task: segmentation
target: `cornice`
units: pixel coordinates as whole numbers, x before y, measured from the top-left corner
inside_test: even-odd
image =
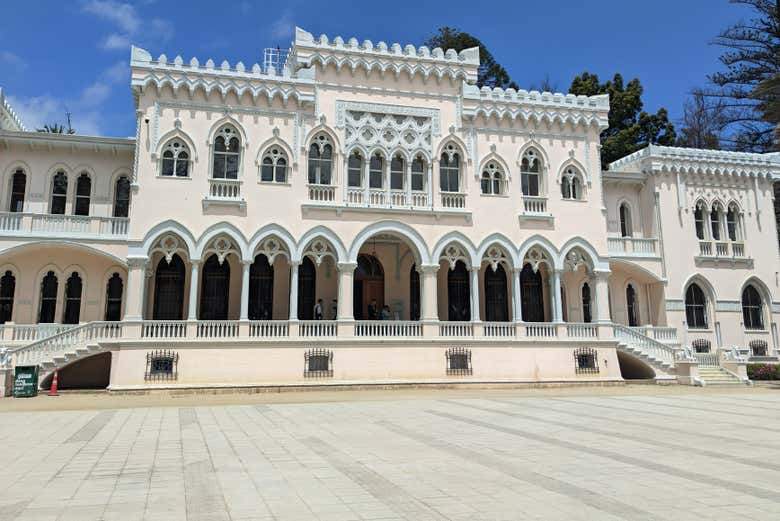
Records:
[[[8,130],[26,131],[27,130],[20,118],[9,104],[1,88],[0,89],[0,118],[9,122],[11,127]]]
[[[61,134],[40,132],[6,131],[0,130],[0,141],[7,145],[10,143],[17,143],[31,145],[45,145],[51,147],[68,147],[91,148],[98,150],[102,148],[108,148],[118,151],[134,152],[136,142],[134,138],[117,138],[90,136],[86,136],[74,134]]]

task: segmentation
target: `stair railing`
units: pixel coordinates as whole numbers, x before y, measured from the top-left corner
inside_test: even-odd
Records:
[[[53,357],[67,352],[78,347],[86,345],[90,341],[120,338],[122,334],[122,322],[109,322],[97,321],[83,324],[29,344],[8,350],[6,355],[8,364],[12,367],[19,365],[38,365],[47,361],[52,361]]]
[[[670,366],[674,366],[679,357],[678,353],[680,349],[663,343],[626,326],[617,324],[613,324],[613,331],[615,337],[625,342],[632,347],[637,349],[644,354]]]

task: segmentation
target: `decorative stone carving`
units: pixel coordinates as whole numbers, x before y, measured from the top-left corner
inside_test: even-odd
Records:
[[[551,265],[549,257],[544,251],[536,247],[532,247],[526,254],[523,263],[529,263],[532,269],[535,273],[539,271],[539,266],[544,263],[549,267]]]
[[[504,264],[507,269],[509,269],[511,264],[510,265],[509,259],[504,250],[504,249],[499,246],[492,246],[487,249],[482,260],[484,262],[488,262],[494,273],[498,268],[499,264]]]
[[[589,257],[583,252],[577,248],[576,248],[569,251],[565,256],[564,263],[565,268],[571,271],[577,271],[580,266],[585,266],[586,270],[591,269],[591,263]]]
[[[233,253],[237,254],[237,250],[230,239],[224,236],[220,236],[213,240],[210,247],[206,253],[212,253],[217,255],[217,260],[221,266],[228,254]]]
[[[331,141],[329,136],[325,133],[320,133],[314,137],[311,142],[312,145],[316,145],[321,156],[325,150],[325,146],[330,146],[333,151],[333,145]]]
[[[470,257],[463,247],[456,243],[454,243],[447,246],[443,251],[440,260],[448,261],[450,270],[454,270],[458,261],[462,261],[466,266],[470,266]]]
[[[265,255],[268,261],[269,265],[273,265],[275,259],[279,254],[286,256],[289,260],[289,253],[284,246],[283,242],[276,237],[272,236],[264,239],[259,245],[256,251],[256,255],[261,254]]]
[[[159,239],[157,247],[152,250],[153,253],[158,251],[162,253],[167,263],[170,264],[174,255],[175,254],[181,251],[186,251],[180,247],[181,241],[176,235],[171,234],[167,234]]]
[[[328,256],[332,257],[334,261],[337,259],[335,251],[329,242],[319,238],[312,241],[305,250],[303,255],[308,256],[313,260],[317,266],[320,266],[324,258]]]

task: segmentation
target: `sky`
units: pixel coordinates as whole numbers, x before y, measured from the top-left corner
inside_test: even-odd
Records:
[[[584,71],[597,73],[603,81],[619,71],[627,80],[638,76],[644,87],[645,109],[653,112],[665,106],[676,123],[681,116],[684,102],[692,88],[706,85],[708,74],[722,69],[718,59],[722,50],[710,44],[719,31],[751,14],[744,6],[730,4],[727,0],[656,0],[650,3],[633,0],[515,0],[511,2],[436,1],[352,2],[333,0],[315,2],[301,0],[216,2],[212,0],[124,2],[120,0],[29,0],[5,3],[0,11],[0,87],[30,130],[48,123],[64,123],[66,110],[72,113],[73,127],[82,135],[135,136],[134,106],[129,83],[130,44],[148,49],[155,58],[163,52],[171,59],[179,54],[187,61],[195,55],[203,64],[206,60],[252,63],[261,62],[264,47],[289,47],[296,24],[314,34],[400,43],[419,45],[439,27],[447,25],[471,33],[481,40],[522,89],[539,84],[547,76],[558,91],[566,92],[574,76]]]

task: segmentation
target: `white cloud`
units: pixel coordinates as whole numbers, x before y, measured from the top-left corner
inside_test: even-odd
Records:
[[[4,50],[0,50],[0,64],[1,64],[18,68],[27,68],[27,63],[23,59],[14,53],[10,51]]]
[[[280,39],[290,37],[291,39],[294,28],[294,24],[292,18],[292,14],[290,10],[285,10],[280,18],[273,22],[270,30],[271,36],[275,39]]]
[[[109,51],[118,50],[127,50],[133,42],[143,45],[152,45],[170,40],[174,33],[174,27],[171,22],[160,18],[151,18],[142,24],[142,20],[135,6],[128,3],[118,2],[114,0],[89,0],[82,5],[82,11],[106,21],[110,33],[97,44],[101,49]]]
[[[127,35],[112,33],[105,38],[100,44],[100,47],[105,50],[123,50],[128,49],[131,45],[130,37]]]
[[[117,25],[123,32],[131,34],[137,32],[141,25],[141,20],[134,6],[130,4],[116,2],[112,0],[89,0],[83,6],[83,10],[88,13],[107,20]]]

